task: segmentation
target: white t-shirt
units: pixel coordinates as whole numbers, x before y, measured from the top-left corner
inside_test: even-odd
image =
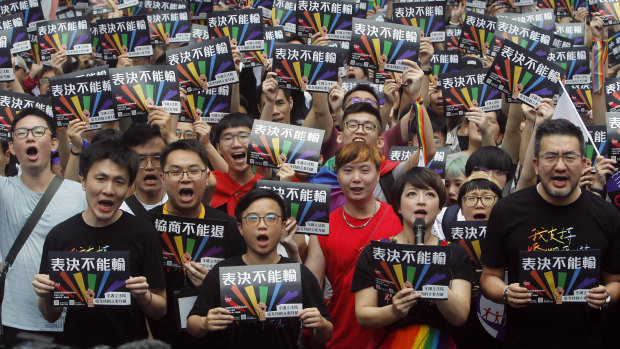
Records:
[[[164,193],[164,196],[163,196],[161,201],[155,204],[151,205],[145,204],[139,200],[139,199],[136,195],[136,197],[140,203],[144,206],[145,210],[148,211],[156,207],[157,206],[164,204],[168,199],[167,193]],[[124,200],[121,206],[120,205],[120,210],[124,211],[133,215],[135,215],[131,209]]]
[[[442,224],[445,213],[448,207],[444,207],[439,214],[438,214],[432,227],[432,234],[441,240],[446,240],[446,237],[444,232],[443,231]],[[462,210],[459,208],[457,215],[457,221],[464,221],[466,220],[463,214],[462,215]]]
[[[64,315],[54,323],[50,323],[43,318],[37,306],[38,298],[34,292],[32,285],[33,278],[39,271],[44,241],[48,233],[54,226],[83,211],[87,208],[86,198],[80,183],[69,180],[65,180],[57,191],[39,220],[28,239],[18,254],[14,263],[7,275],[4,299],[2,306],[2,325],[32,331],[54,331],[58,332],[63,330]],[[6,256],[24,224],[43,195],[43,193],[35,193],[23,184],[20,177],[0,177],[0,252]]]

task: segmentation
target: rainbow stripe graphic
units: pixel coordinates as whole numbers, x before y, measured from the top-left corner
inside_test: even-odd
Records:
[[[356,44],[352,47],[354,51],[362,55],[369,55],[371,63],[378,68],[380,66],[379,59],[384,54],[387,58],[386,63],[390,64],[394,63],[398,60],[407,59],[414,60],[417,56],[417,50],[405,49],[407,50],[401,50],[403,43],[402,41],[395,43],[391,41],[378,38],[370,38],[366,36],[361,36],[361,41],[362,45],[360,46]]]
[[[39,37],[39,43],[41,50],[47,51],[51,54],[59,51],[65,46],[68,50],[72,50],[75,45],[87,43],[89,42],[90,36],[88,35],[82,35],[77,37],[79,31],[74,31],[72,32],[63,32],[51,34],[47,34]]]
[[[286,28],[290,27],[290,25],[295,25],[297,20],[296,17],[296,10],[289,10],[272,6],[271,17],[269,25],[274,26],[283,26]],[[295,3],[295,9],[296,7],[296,1]],[[287,1],[291,0],[284,0]]]
[[[103,275],[100,281],[97,280],[98,276],[96,273],[87,273],[83,272],[71,273],[64,271],[60,273],[61,278],[73,293],[70,292],[58,283],[55,286],[56,289],[72,299],[76,299],[87,304],[86,297],[86,290],[90,289],[96,292],[95,298],[99,298],[106,293],[116,291],[125,286],[125,279],[109,280],[110,270],[103,273]]]
[[[138,110],[147,111],[146,100],[151,99],[154,103],[154,105],[161,105],[162,101],[167,101],[180,94],[177,90],[169,90],[165,92],[164,89],[165,81],[154,83],[142,83],[130,85],[121,85],[120,87],[126,96],[116,94],[117,101]]]
[[[83,111],[88,111],[90,116],[97,116],[98,112],[113,107],[114,103],[112,99],[106,98],[107,91],[101,91],[94,94],[90,94],[69,96],[63,96],[57,97],[61,104],[62,105],[55,105],[55,110],[57,114],[68,115],[68,120],[78,119],[83,120]]]
[[[168,43],[170,39],[175,38],[178,34],[185,33],[189,32],[190,26],[183,19],[178,21],[153,23],[149,21],[149,28],[151,39],[157,40],[157,42],[162,43]]]
[[[284,154],[287,158],[287,163],[293,163],[298,159],[305,159],[318,156],[318,152],[315,150],[309,149],[301,153],[299,151],[307,140],[300,140],[292,147],[294,142],[288,139],[281,139],[278,137],[271,138],[271,145],[269,142],[266,135],[260,135],[261,144],[252,144],[252,148],[259,153],[267,153],[267,155],[263,155],[264,159],[269,161],[273,164],[278,164],[277,160],[280,154]]]
[[[618,24],[620,21],[620,2],[601,2],[593,6],[599,11],[601,17],[605,17],[606,21],[606,25]]]
[[[431,33],[440,32],[445,31],[445,24],[443,16],[419,16],[421,17],[410,18],[400,17],[400,22],[405,25],[412,26],[420,28],[425,37],[432,37]]]
[[[177,68],[179,73],[179,79],[182,84],[193,87],[197,89],[202,89],[202,85],[200,82],[200,76],[204,76],[207,77],[207,81],[211,81],[215,80],[215,76],[225,71],[230,70],[229,67],[234,63],[231,61],[222,62],[216,69],[215,65],[217,58],[216,54],[208,58],[194,62],[194,61],[182,64],[177,64]]]
[[[311,12],[307,10],[297,13],[298,30],[304,30],[307,35],[311,36],[316,33],[321,31],[322,26],[327,28],[327,34],[333,34],[337,30],[351,30],[352,22],[349,16],[348,21],[343,13],[334,14],[330,13]]]
[[[376,277],[387,281],[393,284],[397,291],[399,291],[403,288],[403,284],[407,281],[413,285],[414,291],[421,291],[423,286],[435,284],[442,280],[446,279],[448,276],[442,273],[434,273],[430,274],[428,271],[432,264],[427,264],[419,266],[410,266],[399,264],[389,264],[384,260],[380,262],[380,268],[375,270]]]
[[[111,0],[89,0],[90,4],[90,5],[93,9],[94,14],[102,14],[109,13],[115,11],[116,7],[116,4]]]
[[[469,44],[467,50],[472,51],[471,53],[483,54],[487,54],[487,49],[486,51],[485,44],[490,45],[493,39],[494,31],[489,30],[482,28],[477,28],[473,26],[464,27],[459,43],[459,47],[463,48],[463,40]]]
[[[236,320],[251,320],[262,319],[265,314],[261,312],[260,307],[264,307],[265,313],[277,311],[280,305],[302,305],[302,296],[300,267],[298,263],[286,263],[284,264],[263,265],[236,267],[223,267],[219,269],[221,306],[229,309]],[[224,278],[227,275],[237,275],[246,274],[249,278],[246,282],[237,278],[231,283]],[[296,317],[297,310],[286,314],[273,314],[269,317]],[[279,278],[265,277],[276,273],[289,276]]]
[[[132,32],[122,33],[106,34],[93,38],[93,47],[96,47],[98,52],[100,48],[113,51],[118,55],[121,55],[125,53],[122,49],[124,46],[127,50],[127,52],[132,52],[137,46],[141,46],[146,44],[150,44],[150,40],[149,36],[141,36],[137,38],[135,36],[140,34],[137,30]],[[99,39],[102,42],[99,44]]]
[[[552,271],[541,272],[534,270],[530,271],[530,275],[535,282],[533,283],[525,284],[525,287],[535,292],[532,292],[540,296],[544,296],[548,299],[556,300],[553,290],[557,287],[561,287],[565,290],[564,294],[570,294],[571,291],[578,289],[584,289],[593,286],[597,284],[597,278],[587,277],[583,278],[578,281],[579,275],[582,270],[582,267],[571,272],[559,272],[555,273]]]
[[[223,95],[217,94],[209,95],[198,91],[197,93],[187,94],[185,99],[181,99],[182,111],[179,121],[193,122],[207,117],[212,113],[223,113],[227,114],[230,112],[231,94]]]
[[[61,306],[73,305],[80,306],[92,303],[86,293],[93,292],[92,298],[97,299],[105,298],[105,294],[111,292],[128,292],[125,286],[125,281],[130,277],[130,265],[129,252],[123,251],[95,252],[55,251],[49,251],[49,263],[50,277],[55,283],[55,290],[52,298],[59,301]],[[60,268],[55,264],[60,261],[62,265]],[[69,260],[76,264],[71,266]]]

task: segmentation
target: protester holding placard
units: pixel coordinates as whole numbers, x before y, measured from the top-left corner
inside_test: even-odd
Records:
[[[0,177],[0,207],[2,207],[0,218],[4,226],[1,236],[0,250],[6,264],[9,251],[15,243],[22,228],[54,178],[50,164],[51,152],[55,150],[58,144],[55,123],[51,117],[38,109],[28,108],[22,110],[13,120],[11,126],[13,139],[8,144],[10,150],[17,158],[21,165],[21,175],[13,177]],[[2,322],[6,347],[11,348],[18,343],[16,336],[18,332],[27,331],[51,335],[62,330],[63,320],[52,323],[47,322],[41,317],[36,304],[36,298],[32,298],[31,289],[32,275],[36,274],[45,237],[55,225],[86,208],[86,202],[78,184],[71,182],[63,182],[47,206],[43,206],[42,216],[35,224],[28,239],[14,259],[14,265],[10,267],[6,275],[2,313]]]
[[[103,344],[116,345],[129,341],[149,337],[144,316],[160,319],[166,312],[165,280],[161,260],[161,251],[153,228],[140,219],[123,212],[119,208],[136,176],[138,163],[137,154],[130,148],[113,140],[105,138],[95,142],[81,153],[80,172],[88,206],[85,211],[66,220],[51,230],[44,243],[39,274],[35,275],[32,285],[39,298],[38,303],[40,312],[47,321],[54,322],[61,316],[64,308],[53,305],[49,292],[54,292],[57,280],[50,280],[50,251],[129,251],[130,277],[124,282],[133,299],[130,305],[81,307],[69,306],[60,342],[68,345],[87,347]],[[88,285],[92,296],[96,290],[90,288],[92,280],[88,279]],[[88,290],[81,290],[88,299]]]
[[[188,139],[174,142],[167,145],[160,154],[160,164],[164,178],[163,182],[168,198],[165,203],[150,210],[144,218],[154,223],[162,238],[162,248],[180,268],[175,268],[168,262],[160,260],[160,264],[166,266],[167,296],[169,300],[167,313],[165,317],[157,321],[149,318],[149,325],[155,338],[166,341],[176,348],[199,345],[197,341],[185,332],[178,331],[177,320],[179,309],[176,292],[194,290],[200,286],[210,270],[202,262],[198,244],[194,244],[195,248],[190,248],[190,242],[182,243],[182,237],[209,242],[206,250],[213,249],[206,259],[211,262],[245,253],[245,246],[232,217],[210,206],[203,204],[203,198],[211,172],[208,167],[209,163],[207,153],[201,143],[195,139]],[[162,229],[157,223],[169,217],[166,221],[171,221]],[[171,255],[175,253],[179,253],[175,257]]]
[[[536,131],[533,162],[534,168],[541,181],[536,185],[519,191],[500,201],[491,212],[486,239],[482,241],[482,255],[483,271],[481,283],[485,295],[494,302],[508,304],[507,325],[504,347],[516,348],[535,343],[542,346],[583,347],[602,347],[602,341],[600,309],[616,301],[620,295],[620,266],[619,251],[620,214],[597,196],[578,188],[578,182],[585,164],[585,148],[582,130],[565,120],[550,120],[541,124]],[[593,285],[586,297],[587,303],[569,303],[560,305],[530,304],[530,291],[517,280],[520,267],[518,256],[519,251],[554,250],[570,251],[584,249],[600,249],[600,286]],[[504,271],[508,269],[508,286],[504,281]]]
[[[333,338],[327,345],[331,348],[346,348],[366,346],[373,335],[373,331],[361,328],[355,320],[354,301],[350,294],[350,288],[354,267],[361,249],[371,241],[387,237],[401,230],[401,226],[391,207],[387,204],[376,199],[373,193],[378,184],[382,157],[376,146],[362,142],[352,142],[340,149],[335,158],[338,181],[345,198],[344,205],[330,213],[330,231],[328,236],[311,236],[305,263],[322,285],[325,276],[332,283],[333,295],[329,303],[329,310],[335,325]]]
[[[422,168],[413,168],[396,182],[391,192],[393,206],[403,224],[403,230],[383,240],[394,244],[443,246],[450,257],[445,259],[452,276],[446,299],[431,302],[422,299],[422,293],[414,292],[414,288],[420,275],[396,287],[399,291],[393,295],[380,293],[375,288],[375,273],[372,260],[376,251],[370,246],[366,246],[357,263],[350,290],[355,293],[355,313],[359,324],[363,327],[377,329],[372,339],[372,347],[387,348],[399,348],[421,346],[430,346],[446,348],[457,348],[451,336],[452,326],[462,326],[467,319],[470,306],[470,295],[473,279],[471,264],[464,248],[439,239],[430,233],[436,217],[445,201],[445,191],[440,177],[431,170]],[[423,235],[416,238],[417,229],[423,229]],[[417,226],[417,219],[422,219],[422,227]],[[414,254],[420,263],[421,254]],[[393,259],[387,252],[387,262]]]
[[[300,265],[301,275],[281,274],[282,281],[301,281],[302,310],[293,315],[268,315],[273,302],[258,303],[252,307],[245,301],[245,307],[236,305],[238,309],[255,314],[254,309],[260,312],[267,310],[266,314],[257,321],[249,321],[241,319],[236,324],[230,311],[226,309],[220,298],[221,270],[231,266],[245,266],[249,267],[262,266],[266,269],[271,265],[279,265],[295,262],[287,258],[279,256],[276,251],[281,236],[285,230],[297,228],[286,219],[288,215],[285,201],[275,192],[264,189],[256,189],[247,193],[238,203],[235,213],[241,233],[248,247],[246,254],[219,262],[206,277],[197,300],[188,319],[188,332],[197,337],[207,337],[215,347],[246,347],[256,345],[256,339],[260,340],[262,346],[273,348],[296,348],[301,326],[311,330],[315,340],[321,343],[326,342],[332,336],[333,326],[322,297],[318,283],[307,267]],[[252,282],[246,287],[247,282],[237,280],[234,284],[245,289],[251,288],[254,296],[254,288],[264,282],[267,272],[263,272],[262,277],[252,277]],[[275,274],[270,274],[269,280],[276,278]]]

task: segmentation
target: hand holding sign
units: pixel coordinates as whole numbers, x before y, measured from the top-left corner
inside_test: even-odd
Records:
[[[55,282],[51,281],[48,274],[36,274],[32,283],[35,293],[40,297],[48,297],[51,292],[55,290]]]
[[[408,94],[411,98],[416,99],[419,95],[424,74],[423,70],[414,62],[410,60],[405,59],[401,62],[410,67],[404,71],[401,77],[402,83],[404,87],[403,92]]]
[[[518,283],[514,283],[509,285],[506,293],[506,299],[509,305],[514,308],[522,308],[526,306],[530,303],[530,299],[531,297],[529,292],[527,288],[521,287]]]
[[[392,299],[392,309],[399,318],[401,318],[407,315],[412,307],[417,303],[417,300],[423,295],[420,293],[414,293],[414,289],[408,287],[402,289],[396,293]]]

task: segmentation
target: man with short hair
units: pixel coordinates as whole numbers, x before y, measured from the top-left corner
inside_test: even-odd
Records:
[[[13,177],[0,177],[0,221],[2,225],[0,236],[0,254],[6,257],[10,249],[33,210],[54,178],[51,168],[51,153],[57,149],[56,125],[53,119],[38,109],[29,108],[21,111],[14,119],[12,125],[13,140],[9,142],[9,149],[17,158],[21,165],[22,175]],[[62,331],[63,318],[51,324],[42,317],[37,308],[36,298],[32,296],[31,278],[38,270],[45,237],[54,226],[86,208],[86,202],[79,184],[71,181],[64,181],[44,211],[26,242],[17,255],[7,274],[2,309],[2,322],[5,338],[5,348],[12,348],[16,343],[17,332],[24,331],[51,333]]]
[[[69,307],[60,342],[69,345],[79,347],[93,347],[101,344],[116,346],[134,340],[148,338],[148,333],[144,317],[161,318],[166,312],[166,297],[161,248],[153,227],[142,220],[119,209],[137,174],[138,156],[131,148],[112,139],[104,139],[94,142],[81,153],[79,171],[88,206],[86,210],[55,226],[46,238],[40,262],[39,274],[35,275],[32,285],[38,297],[38,308],[47,321],[54,322],[62,315],[63,307],[54,307],[50,295],[55,289],[55,280],[50,280],[49,251],[129,251],[129,278],[124,282],[133,299],[131,305],[119,306]]]
[[[210,257],[221,258],[227,258],[241,254],[245,252],[245,244],[237,228],[235,220],[230,216],[214,208],[202,204],[203,197],[210,175],[208,156],[204,146],[196,139],[184,139],[169,144],[162,150],[160,158],[164,187],[167,193],[168,199],[165,203],[150,210],[146,218],[152,221],[151,214],[160,214],[202,219],[208,222],[213,219],[223,221],[226,225],[221,252]],[[203,266],[193,261],[184,264],[185,276],[178,273],[166,273],[168,299],[170,299],[166,316],[159,321],[148,320],[154,338],[170,343],[173,348],[182,348],[195,347],[201,343],[184,332],[177,332],[177,305],[174,299],[174,292],[189,288],[199,287],[209,271]]]
[[[506,323],[505,348],[520,348],[534,344],[538,347],[585,348],[602,348],[601,308],[615,302],[620,295],[620,215],[611,205],[595,195],[578,187],[579,180],[586,161],[584,140],[581,130],[566,120],[550,120],[543,123],[536,131],[533,164],[541,183],[514,193],[498,202],[493,208],[488,223],[487,238],[482,240],[482,255],[483,271],[480,283],[486,297],[497,303],[509,304]],[[601,252],[600,269],[601,273],[600,284],[591,289],[587,296],[587,303],[543,304],[531,304],[528,289],[519,284],[519,251],[585,250],[598,248]],[[508,271],[508,286],[504,281],[504,273]]]
[[[161,169],[160,158],[160,154],[166,144],[158,129],[144,124],[134,124],[123,134],[123,142],[134,150],[139,156],[139,167],[135,183],[135,192],[131,196],[127,197],[119,209],[135,215],[140,215],[153,208],[164,203],[168,200],[163,184],[163,175]]]
[[[358,103],[347,108],[343,117],[343,131],[337,135],[337,143],[345,145],[355,142],[363,142],[369,144],[375,145],[380,149],[384,143],[384,137],[382,134],[382,127],[381,118],[378,110],[371,105],[366,103]],[[410,169],[418,165],[419,157],[419,151],[415,151],[409,159],[403,162],[396,162],[383,158],[381,163],[380,172],[381,179],[374,192],[374,197],[386,203],[390,188],[392,183]],[[324,166],[320,170],[311,180],[313,183],[324,184],[332,185],[330,205],[330,212],[342,206],[345,200],[343,193],[338,182],[335,167],[335,156],[326,161]]]
[[[214,128],[216,150],[228,165],[228,172],[216,171],[213,173],[217,180],[216,189],[210,204],[215,208],[219,209],[231,216],[234,216],[235,208],[238,201],[255,185],[258,180],[264,178],[259,174],[255,174],[247,159],[249,155],[249,141],[254,119],[246,114],[235,113],[225,116]]]

